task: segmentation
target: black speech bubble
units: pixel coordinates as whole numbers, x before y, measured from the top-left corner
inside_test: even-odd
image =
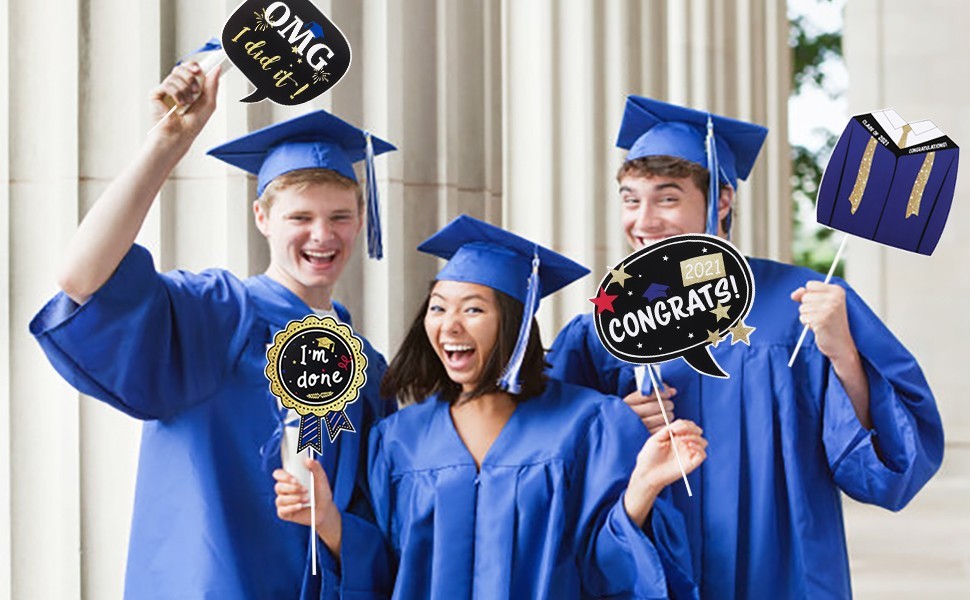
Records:
[[[698,372],[720,378],[729,377],[716,362],[710,352],[710,334],[714,331],[722,343],[729,329],[741,323],[750,310],[754,297],[754,281],[748,262],[731,244],[718,237],[699,234],[689,234],[669,238],[631,254],[604,277],[598,289],[598,297],[615,296],[610,304],[609,299],[596,309],[594,320],[599,340],[611,354],[623,361],[639,364],[652,364],[682,356]],[[716,278],[685,284],[681,269],[682,261],[713,255],[721,253],[724,273],[718,277],[711,261],[702,261],[706,277]],[[719,316],[711,311],[720,304],[728,309]],[[614,277],[615,270],[622,270],[629,278]]]
[[[257,89],[243,102],[256,102],[267,98],[279,104],[296,105],[309,101],[333,87],[349,69],[351,58],[351,49],[340,29],[308,0],[246,0],[227,20],[222,33],[223,48],[234,65],[242,72]]]
[[[342,337],[330,329],[321,327],[302,330],[287,341],[280,352],[276,366],[281,384],[286,393],[291,397],[306,405],[323,407],[341,398],[354,380],[354,353]],[[321,346],[320,339],[325,340]]]

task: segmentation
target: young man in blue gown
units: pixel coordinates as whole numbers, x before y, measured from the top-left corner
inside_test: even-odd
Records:
[[[334,597],[367,591],[369,565],[347,557],[366,551],[371,515],[366,498],[366,443],[371,425],[394,408],[377,393],[387,363],[366,341],[367,384],[346,412],[357,433],[344,431],[318,456],[334,499],[329,538],[319,547],[320,577],[310,577],[310,529],[276,518],[271,470],[284,465],[295,472],[304,468],[295,453],[296,415],[280,406],[264,376],[267,345],[288,322],[316,312],[350,323],[350,314],[330,297],[364,222],[362,194],[351,163],[363,159],[370,142],[376,155],[394,148],[321,110],[257,131],[213,150],[212,154],[258,176],[258,199],[253,206],[256,224],[270,246],[270,264],[265,274],[243,280],[224,270],[156,272],[150,252],[133,242],[161,187],[214,112],[219,72],[204,76],[196,63],[177,67],[153,93],[153,109],[158,119],[168,110],[162,99],[169,95],[181,108],[153,130],[137,155],[90,210],[71,241],[59,281],[62,291],[37,314],[30,327],[57,371],[76,388],[144,422],[125,587],[127,599],[209,598],[230,600]]]
[[[849,598],[851,591],[840,491],[860,501],[900,511],[941,465],[944,434],[934,398],[915,359],[843,280],[825,285],[814,271],[768,260],[750,259],[756,290],[753,308],[743,324],[746,329],[710,350],[730,379],[702,376],[680,359],[662,364],[662,396],[672,413],[700,424],[710,444],[708,461],[689,477],[694,496],[689,499],[683,486],[670,486],[673,501],[686,518],[695,574],[705,599]],[[617,144],[630,151],[618,174],[623,232],[634,251],[672,235],[705,232],[727,238],[737,179],[747,178],[767,131],[761,127],[641,97],[630,96]],[[637,389],[634,367],[609,355],[597,338],[591,314],[577,316],[559,335],[548,356],[553,377],[622,396],[651,430],[663,423],[653,391]],[[812,330],[791,368],[787,365],[804,324]],[[706,142],[708,132],[713,133],[718,164],[712,180]],[[708,185],[716,186],[713,201],[708,201]]]

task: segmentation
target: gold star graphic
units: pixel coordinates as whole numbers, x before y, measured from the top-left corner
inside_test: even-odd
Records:
[[[732,336],[731,346],[738,342],[742,342],[750,346],[749,336],[755,331],[756,327],[749,327],[745,325],[743,319],[734,327],[727,330]]]
[[[327,337],[321,337],[316,339],[317,343],[318,343],[318,347],[330,350],[332,350],[334,344],[333,340]]]
[[[294,45],[291,49],[293,54],[301,54],[300,50],[298,46]]]
[[[712,346],[716,348],[718,344],[722,339],[718,331],[717,330],[713,331],[707,330],[709,335],[705,341],[712,344]]]
[[[615,282],[615,283],[619,283],[620,287],[625,287],[625,280],[632,276],[625,272],[625,265],[621,264],[620,268],[618,269],[611,270],[612,278],[608,285],[610,285]]]
[[[717,316],[717,321],[724,319],[729,319],[728,312],[730,306],[725,306],[719,302],[717,307],[709,311],[713,314]]]

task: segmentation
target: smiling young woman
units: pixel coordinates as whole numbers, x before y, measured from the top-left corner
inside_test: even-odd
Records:
[[[541,338],[533,316],[541,299],[589,272],[567,258],[489,224],[462,215],[418,248],[449,261],[437,276],[383,382],[382,393],[406,397],[411,402],[370,434],[369,479],[376,521],[389,548],[383,557],[373,561],[373,579],[386,585],[385,593],[394,598],[470,598],[693,597],[695,589],[679,516],[657,497],[662,488],[681,477],[666,430],[651,438],[637,417],[620,399],[545,378]],[[672,427],[688,473],[704,461],[706,444],[697,425],[682,420]],[[291,482],[282,482],[276,499],[282,516],[302,512],[309,495]],[[320,514],[328,514],[325,489],[315,493]]]

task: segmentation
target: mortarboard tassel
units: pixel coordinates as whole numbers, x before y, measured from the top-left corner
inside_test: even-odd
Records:
[[[707,158],[707,167],[709,174],[708,199],[708,213],[707,218],[706,233],[710,235],[717,235],[718,231],[718,209],[720,172],[715,140],[713,123],[712,118],[708,114],[707,125],[707,134],[705,142]]]
[[[374,153],[371,134],[365,131],[366,147],[365,174],[366,178],[367,212],[367,231],[368,253],[370,258],[380,260],[383,256],[379,200],[378,190],[374,165]]]
[[[523,307],[523,314],[517,341],[507,365],[498,383],[499,387],[511,394],[517,394],[522,390],[519,381],[519,374],[530,337],[532,320],[538,306],[540,282],[539,277],[540,260],[536,249],[532,262],[532,272],[529,277],[526,297]]]

